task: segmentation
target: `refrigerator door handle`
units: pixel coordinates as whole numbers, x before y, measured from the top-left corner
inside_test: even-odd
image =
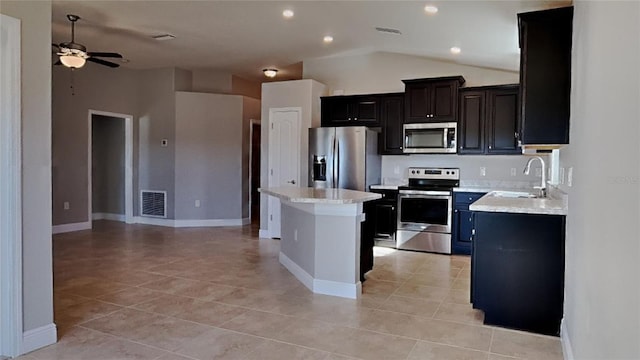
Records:
[[[337,166],[334,171],[334,172],[336,176],[335,188],[340,188],[339,180],[340,178],[340,142],[336,140],[335,155],[336,153],[337,162]]]
[[[336,155],[337,157],[336,148],[336,136],[334,136],[332,140],[332,175],[331,180],[332,178],[332,182],[330,185],[331,188],[337,187],[336,184]]]

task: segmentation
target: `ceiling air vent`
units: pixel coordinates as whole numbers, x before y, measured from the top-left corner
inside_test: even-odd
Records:
[[[400,30],[395,29],[391,28],[377,27],[374,29],[380,32],[395,34],[400,35],[402,34]]]
[[[155,217],[166,218],[166,191],[159,191],[141,190],[141,216]]]
[[[151,36],[152,38],[156,40],[161,41],[171,40],[177,38],[173,35],[169,34],[158,34],[160,35],[155,35]]]

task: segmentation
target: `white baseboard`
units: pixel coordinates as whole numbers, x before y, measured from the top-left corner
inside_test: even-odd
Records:
[[[123,214],[105,213],[93,213],[92,215],[92,219],[95,220],[109,220],[114,221],[125,222],[127,217]]]
[[[259,238],[270,238],[270,234],[269,231],[264,229],[260,229],[259,232]]]
[[[563,318],[561,322],[561,341],[563,353],[563,358],[566,360],[573,360],[575,359],[573,353],[568,332],[566,325],[565,319]]]
[[[90,220],[86,222],[75,223],[56,225],[55,224],[52,228],[52,232],[53,234],[57,234],[77,231],[84,230],[88,230],[92,228],[92,224]]]
[[[279,260],[282,265],[286,268],[304,285],[313,292],[314,290],[314,278],[303,269],[284,254],[285,253],[279,252]]]
[[[57,342],[57,332],[56,325],[53,323],[34,329],[23,332],[22,348],[20,351],[21,355],[38,349],[55,343]]]
[[[313,292],[316,293],[347,298],[356,299],[360,297],[361,292],[361,282],[359,281],[355,284],[344,283],[326,280],[314,279],[313,284]]]
[[[359,297],[361,293],[361,282],[359,281],[355,284],[346,283],[319,279],[315,279],[303,269],[280,251],[279,258],[280,263],[284,266],[301,282],[314,293],[341,297],[355,299]]]
[[[248,225],[251,221],[250,218],[234,219],[205,219],[183,220],[179,220],[138,216],[133,219],[134,223],[162,226],[178,228],[185,227],[215,227],[238,226]]]

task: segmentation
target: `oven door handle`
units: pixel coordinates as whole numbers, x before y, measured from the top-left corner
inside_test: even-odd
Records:
[[[433,190],[435,191],[419,190],[399,190],[399,194],[402,195],[408,195],[429,196],[444,196],[448,197],[451,196],[451,193],[447,191],[439,191]]]

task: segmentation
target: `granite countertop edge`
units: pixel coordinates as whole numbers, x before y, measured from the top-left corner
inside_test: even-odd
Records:
[[[277,188],[260,188],[259,192],[293,203],[320,204],[331,204],[335,205],[346,204],[356,204],[378,199],[382,197],[380,194],[344,189],[323,189],[307,188],[285,187]]]

